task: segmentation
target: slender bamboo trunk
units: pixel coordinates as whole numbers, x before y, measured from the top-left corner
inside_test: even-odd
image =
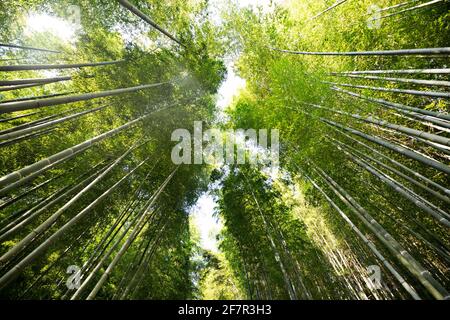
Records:
[[[147,207],[144,213],[140,218],[127,239],[115,256],[111,263],[110,263],[105,271],[97,283],[88,296],[86,300],[91,300],[95,298],[96,295],[112,271],[115,266],[141,231],[145,224],[151,208],[160,195],[172,178],[177,171],[179,167],[178,165],[167,178],[155,196]]]
[[[150,19],[150,18],[137,8],[130,3],[129,1],[125,0],[118,0],[119,3],[125,8],[143,20],[157,30],[165,35],[178,44],[184,47],[186,46],[182,43],[176,38],[157,24]]]
[[[378,20],[394,16],[408,12],[424,8],[434,4],[440,3],[444,1],[445,0],[434,0],[424,3],[405,9],[389,14],[376,18],[371,19],[372,21],[374,20]]]
[[[132,170],[124,176],[95,200],[86,207],[48,238],[29,254],[19,262],[5,274],[0,278],[0,288],[3,288],[20,274],[26,266],[27,266],[39,256],[49,249],[51,244],[55,243],[56,240],[63,235],[74,225],[106,197],[110,194],[136,170],[146,161],[142,162]]]
[[[329,11],[346,2],[348,0],[338,0],[338,1],[326,9],[322,11],[316,15],[311,18],[310,20],[312,20],[316,19],[322,15]]]
[[[342,72],[336,73],[332,73],[334,74],[349,75],[372,74],[450,74],[450,68],[442,68],[440,69],[409,69],[387,70],[374,70],[352,71]]]
[[[42,99],[35,101],[14,102],[8,103],[4,103],[0,104],[0,114],[9,112],[32,109],[64,104],[94,99],[103,97],[112,96],[133,92],[155,87],[162,86],[172,82],[164,82],[162,83],[158,83],[125,88],[116,89],[98,92],[91,93],[87,93],[64,97],[60,97],[47,99]]]
[[[7,118],[1,119],[0,118],[0,123],[5,122],[7,122],[19,119],[26,117],[28,117],[32,115],[38,114],[40,112],[38,111],[34,112],[28,113],[27,114],[23,114]]]
[[[9,86],[16,85],[31,84],[35,84],[39,83],[41,84],[45,83],[49,83],[65,81],[72,80],[72,76],[58,76],[60,77],[42,78],[21,79],[11,80],[0,80],[0,86]]]
[[[318,173],[322,176],[329,186],[336,194],[359,218],[394,255],[423,285],[436,299],[444,299],[448,298],[449,294],[445,288],[437,281],[433,277],[428,270],[427,270],[400,245],[371,215],[352,198],[349,194],[321,169],[316,166],[314,166]]]
[[[14,103],[21,102],[25,101],[25,102],[43,99],[50,98],[58,97],[63,96],[74,93],[75,92],[61,92],[63,93],[58,93],[45,95],[37,96],[31,96],[13,99],[8,100],[4,100],[0,101],[0,111],[2,106],[7,105],[10,103]]]
[[[332,73],[332,75],[342,77],[355,78],[360,79],[375,80],[392,82],[405,83],[409,83],[418,85],[433,86],[437,86],[450,87],[450,81],[434,80],[413,79],[407,78],[395,78],[389,77],[367,76],[362,75],[344,74],[340,74]]]
[[[335,86],[344,87],[348,87],[360,89],[366,89],[376,91],[388,92],[393,93],[397,93],[421,96],[435,98],[450,98],[450,93],[448,92],[423,91],[406,89],[399,89],[391,88],[377,87],[362,85],[358,85],[342,83],[323,81],[323,83],[330,84]]]
[[[387,148],[391,150],[427,165],[447,174],[450,174],[450,169],[448,166],[437,161],[426,157],[415,152],[405,148],[398,145],[395,145],[385,140],[375,136],[369,135],[355,129],[348,127],[342,125],[324,118],[320,118],[323,122],[346,131],[382,146]]]
[[[0,134],[0,140],[6,140],[18,137],[29,133],[43,129],[48,127],[53,126],[62,122],[68,121],[82,116],[88,114],[101,110],[111,105],[112,104],[101,106],[96,108],[84,111],[77,113],[61,118],[47,122],[41,123],[35,126],[27,128],[9,133],[4,134]]]
[[[359,155],[366,158],[382,167],[387,170],[392,172],[413,184],[417,186],[443,201],[450,204],[450,200],[449,197],[440,194],[414,179],[391,167],[372,157],[359,151],[358,150],[339,141],[331,137],[328,138],[333,141]]]
[[[362,142],[350,136],[344,132],[341,131],[334,127],[331,127],[341,134],[349,139],[354,142],[360,145],[376,154],[382,158],[386,160],[400,168],[430,185],[440,190],[446,194],[446,195],[450,195],[450,189],[448,189],[435,182],[415,171],[393,159],[385,155],[379,151],[368,146]]]
[[[86,63],[66,64],[28,64],[20,65],[0,66],[0,71],[15,71],[38,70],[64,69],[74,68],[91,67],[102,66],[116,64],[125,62],[125,60],[116,60],[114,61],[108,61],[91,63],[91,62]]]
[[[342,52],[316,52],[300,51],[282,50],[284,49],[271,48],[272,50],[290,54],[301,55],[311,55],[334,56],[386,56],[409,55],[450,55],[450,47],[444,47],[442,48],[435,48],[413,49],[390,50],[378,51],[364,51]]]
[[[0,47],[10,48],[27,50],[44,52],[55,53],[63,53],[60,51],[51,50],[43,48],[39,48],[27,46],[18,45],[14,44],[0,43]]]
[[[450,115],[408,106],[402,104],[390,102],[385,100],[381,99],[372,98],[339,88],[333,86],[332,90],[350,95],[350,96],[359,98],[363,100],[369,101],[397,111],[417,118],[422,120],[431,122],[437,124],[446,128],[450,128]],[[417,114],[421,113],[422,115]]]
[[[405,134],[409,136],[410,135],[421,138],[438,143],[443,145],[450,146],[450,139],[445,137],[430,133],[418,130],[395,124],[390,123],[383,120],[376,119],[371,117],[367,118],[362,116],[358,114],[353,114],[338,110],[327,108],[320,105],[314,104],[306,103],[307,105],[312,107],[329,111],[335,113],[343,115],[348,116],[361,121],[379,126],[388,128]]]
[[[448,214],[445,212],[434,206],[430,206],[430,203],[420,196],[411,190],[407,188],[389,176],[376,169],[371,165],[365,161],[352,155],[351,153],[346,151],[339,147],[346,154],[350,157],[350,159],[379,179],[396,191],[399,194],[411,202],[424,211],[428,213],[440,223],[447,227],[450,227],[450,221],[447,220]]]

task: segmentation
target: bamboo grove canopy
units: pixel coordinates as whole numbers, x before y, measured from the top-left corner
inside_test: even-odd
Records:
[[[214,2],[200,1],[125,0],[105,1],[5,0],[0,5],[0,299],[338,299],[449,299],[450,155],[450,5],[448,1],[412,0],[276,1],[258,9],[228,2],[220,9]],[[278,170],[268,164],[173,164],[171,156],[175,142],[171,140],[172,131],[182,128],[192,131],[194,121],[201,121],[204,129],[279,129],[280,135]],[[206,194],[215,201],[214,216],[222,226],[215,236],[218,250],[204,248],[192,211]],[[227,106],[221,106],[222,83],[225,88],[233,71],[246,82]],[[70,30],[68,37],[32,27],[33,18],[46,27],[54,21]],[[252,149],[245,156],[265,151]]]

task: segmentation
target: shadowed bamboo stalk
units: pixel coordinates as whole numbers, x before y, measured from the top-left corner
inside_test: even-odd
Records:
[[[73,186],[69,185],[58,190],[53,194],[22,214],[20,217],[3,228],[0,232],[2,233],[0,237],[0,242],[7,238],[10,237],[16,233],[40,214],[46,212],[52,206],[57,203],[61,200],[71,195],[78,190],[88,183],[93,179],[107,167],[103,167],[96,171],[86,178],[82,180]],[[0,260],[1,263],[1,257]]]
[[[45,135],[51,132],[56,130],[56,128],[48,128],[50,129],[46,129],[31,133],[18,137],[17,138],[1,142],[0,143],[0,148],[15,144],[20,142],[26,140],[39,137],[40,136]]]
[[[365,89],[377,91],[406,94],[413,95],[428,97],[437,98],[450,98],[450,92],[423,91],[406,89],[399,89],[391,88],[377,87],[362,85],[357,85],[344,83],[340,83],[324,81],[322,82],[324,83],[336,86],[344,87],[348,87],[360,89]]]
[[[54,98],[37,100],[38,101],[13,102],[0,104],[0,114],[10,112],[31,109],[39,108],[76,102],[94,99],[103,97],[112,96],[133,92],[164,85],[171,83],[172,82],[163,82],[161,83],[149,84],[126,88],[115,89],[111,90],[97,92],[80,94],[71,96]]]
[[[342,125],[333,121],[324,118],[320,118],[320,120],[332,126],[334,126],[370,141],[394,151],[410,158],[416,160],[447,174],[450,174],[450,168],[446,165],[439,162],[433,159],[428,158],[422,155],[398,145],[393,144],[383,139],[376,136],[369,135],[355,129],[348,127]]]
[[[14,44],[0,43],[0,47],[12,48],[16,49],[20,49],[27,50],[44,52],[55,53],[61,53],[61,51],[52,50],[43,48],[37,48],[35,47],[18,45]]]
[[[79,199],[96,185],[100,181],[122,161],[130,152],[134,150],[135,146],[134,145],[118,158],[102,172],[92,181],[80,191],[48,218],[30,233],[26,236],[0,258],[0,263],[4,263],[10,260],[22,250],[37,237],[49,228],[61,215]],[[34,217],[36,213],[15,227],[9,233],[16,231],[19,227],[23,227],[25,223],[30,221],[30,219]]]
[[[378,20],[390,17],[404,13],[420,9],[445,1],[446,0],[434,0],[424,3],[411,7],[405,9],[389,14],[377,18],[369,19],[373,21],[375,20]]]
[[[5,100],[0,101],[0,110],[3,105],[6,105],[10,103],[26,101],[26,102],[34,100],[50,98],[55,97],[63,96],[74,93],[73,91],[71,92],[66,92],[50,94],[46,95],[34,96],[30,96],[18,98],[13,99]]]
[[[0,92],[5,91],[9,91],[21,89],[28,88],[45,85],[45,84],[40,83],[36,83],[34,84],[29,84],[17,85],[4,87],[0,87]]]
[[[15,71],[36,70],[41,70],[62,69],[79,68],[88,67],[92,67],[109,65],[121,63],[125,62],[125,60],[116,60],[114,61],[92,62],[83,63],[67,64],[28,64],[20,65],[0,66],[0,71]]]
[[[449,217],[447,213],[434,206],[423,198],[414,192],[398,182],[386,174],[378,170],[368,163],[360,158],[353,155],[352,153],[345,150],[338,144],[335,145],[341,150],[353,161],[369,172],[390,187],[396,192],[414,204],[421,209],[429,214],[434,218],[440,223],[447,227],[450,227],[450,223],[444,216]]]
[[[272,50],[290,54],[301,55],[311,55],[334,56],[385,56],[408,55],[450,55],[450,47],[444,47],[442,48],[434,48],[412,49],[389,50],[377,51],[362,51],[340,52],[318,52],[300,51],[296,51],[286,50],[275,48],[271,48]]]
[[[59,174],[61,175],[56,176],[41,183],[27,190],[12,198],[11,198],[0,204],[0,210],[4,209],[5,208],[19,200],[24,197],[38,189],[46,185],[52,181],[55,180],[61,176],[63,174]]]
[[[354,78],[361,79],[375,80],[392,82],[407,83],[429,86],[439,86],[450,87],[450,81],[432,80],[415,79],[405,78],[380,77],[376,76],[352,75],[354,74],[343,74],[331,73],[331,75],[342,77]]]
[[[439,69],[409,69],[387,70],[368,70],[356,71],[338,72],[332,73],[334,74],[349,75],[372,74],[450,74],[450,68],[443,68]]]
[[[125,8],[140,18],[165,35],[178,44],[184,47],[185,47],[185,45],[181,43],[178,39],[173,36],[168,32],[153,21],[146,15],[141,11],[130,3],[129,1],[125,0],[118,0],[119,3]]]
[[[35,249],[29,254],[21,260],[15,265],[6,273],[0,278],[0,288],[3,288],[20,274],[26,266],[27,266],[39,256],[48,250],[51,244],[55,243],[57,239],[58,239],[63,235],[74,225],[89,212],[99,203],[106,197],[110,194],[136,170],[145,162],[141,162],[141,163],[128,173],[125,175],[111,187],[71,219],[42,243]]]
[[[404,114],[412,116],[416,118],[436,124],[445,128],[450,128],[450,122],[447,121],[450,120],[450,115],[422,109],[408,106],[402,104],[390,102],[382,99],[373,98],[369,97],[350,91],[336,87],[332,87],[331,89],[338,92],[342,93],[368,101],[372,102],[385,107],[389,109],[392,109]]]
[[[121,131],[126,129],[143,120],[152,114],[150,112],[149,114],[142,116],[127,123],[114,129],[108,131],[95,137],[85,141],[72,147],[66,149],[42,160],[36,162],[19,170],[6,175],[0,178],[0,186],[4,186],[14,181],[22,179],[28,175],[33,173],[36,171],[54,163],[55,162],[64,159],[78,151],[83,150],[90,147],[95,143],[99,142],[120,132]]]
[[[28,117],[32,115],[38,114],[40,112],[38,111],[34,112],[28,113],[27,114],[23,114],[7,118],[1,119],[0,118],[0,123],[5,122],[7,122],[19,119],[26,117]],[[1,130],[0,132],[2,132]]]
[[[379,120],[371,117],[367,118],[362,116],[358,114],[353,114],[338,110],[327,108],[316,104],[304,103],[310,106],[316,108],[326,110],[338,114],[345,115],[364,122],[374,124],[378,126],[385,127],[405,134],[423,138],[427,140],[435,142],[443,145],[450,146],[450,139],[437,135],[418,130],[395,124],[390,123],[383,120]]]
[[[437,300],[446,299],[450,296],[447,291],[431,274],[428,270],[427,270],[398,243],[373,217],[360,205],[339,185],[321,169],[314,165],[313,167],[324,180],[333,191],[359,218],[394,255],[422,284]]]
[[[417,186],[443,201],[450,204],[450,200],[448,197],[441,194],[431,189],[425,185],[412,178],[405,174],[399,171],[368,155],[342,142],[331,137],[327,137],[340,145],[348,149],[362,157],[364,157],[393,173],[399,176],[413,184]]]
[[[450,189],[446,188],[415,171],[393,159],[385,155],[379,151],[370,147],[366,144],[337,129],[337,128],[331,126],[331,128],[335,130],[345,137],[367,149],[371,151],[379,156],[407,172],[411,174],[415,177],[440,190],[446,194],[446,195],[450,195]]]
[[[152,200],[146,208],[145,212],[141,216],[137,222],[131,233],[127,238],[127,239],[117,253],[114,258],[108,266],[95,286],[89,294],[86,300],[91,300],[95,298],[96,295],[118,262],[133,242],[138,235],[142,230],[147,221],[148,216],[154,203],[158,200],[160,195],[164,190],[167,185],[171,180],[174,175],[178,170],[179,166],[178,165],[166,179],[155,195]]]
[[[72,80],[72,76],[58,76],[60,77],[42,78],[34,78],[26,79],[6,80],[0,80],[0,86],[11,86],[16,85],[31,84],[35,84],[39,83],[40,84],[57,82],[64,81]]]
[[[278,249],[269,230],[269,226],[259,204],[259,203],[252,189],[249,190],[256,205],[261,218],[264,224],[265,230],[275,256],[275,260],[277,261],[281,271],[283,275],[283,277],[287,291],[291,300],[297,300],[297,298],[294,287],[285,267]],[[247,189],[249,184],[248,179],[244,172],[242,172],[245,178],[247,187]]]
[[[338,1],[329,7],[319,13],[311,18],[310,20],[313,20],[319,17],[329,11],[346,2],[348,0],[338,0]]]
[[[295,165],[302,173],[325,198],[328,202],[340,215],[344,220],[363,242],[368,246],[371,251],[385,266],[396,279],[411,296],[414,300],[422,300],[418,294],[414,288],[410,285],[407,282],[392,265],[380,252],[376,247],[358,228],[350,219],[323,190],[316,182],[305,173],[296,165]]]
[[[39,130],[46,128],[50,126],[53,126],[59,123],[77,118],[82,116],[88,114],[101,110],[111,105],[105,105],[96,108],[84,111],[77,113],[61,118],[47,122],[42,123],[35,126],[16,131],[9,133],[4,134],[0,134],[0,140],[6,140],[14,138]]]

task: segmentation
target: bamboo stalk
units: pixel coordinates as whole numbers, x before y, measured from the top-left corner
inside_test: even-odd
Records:
[[[371,117],[367,118],[362,116],[358,114],[353,114],[338,110],[327,108],[317,104],[305,103],[309,106],[316,108],[326,110],[335,113],[351,117],[360,121],[373,124],[395,130],[404,134],[418,137],[444,145],[450,146],[450,139],[445,137],[430,133],[419,130],[414,129],[399,125],[390,123],[383,120],[376,119]]]
[[[366,89],[376,91],[388,92],[422,96],[436,98],[450,98],[450,93],[448,92],[423,91],[406,89],[387,88],[381,87],[377,87],[361,85],[357,85],[344,83],[337,83],[333,82],[323,81],[323,83],[330,84],[335,86],[344,87],[348,87],[362,89]]]
[[[450,168],[446,165],[439,162],[433,159],[428,158],[413,151],[407,149],[398,145],[395,145],[381,138],[375,136],[369,135],[355,129],[348,127],[344,126],[340,124],[324,118],[319,118],[324,122],[328,124],[342,129],[346,131],[387,148],[410,158],[416,160],[447,174],[450,174]]]
[[[440,283],[434,279],[434,277],[391,236],[375,219],[360,205],[339,185],[321,169],[315,165],[314,168],[324,179],[335,193],[359,218],[394,255],[423,285],[435,298],[440,300],[448,298],[449,294],[445,288]]]
[[[348,0],[338,0],[338,1],[329,7],[319,13],[311,18],[310,20],[313,20],[319,17],[329,11],[342,4],[346,2]]]
[[[147,218],[151,208],[167,185],[171,180],[174,175],[178,170],[179,166],[178,165],[166,179],[155,195],[152,200],[146,208],[144,214],[140,217],[132,231],[125,242],[122,246],[117,253],[114,258],[108,266],[97,283],[88,296],[86,300],[92,300],[96,295],[112,271],[115,266],[132,243],[141,231],[146,222],[146,218]]]
[[[341,208],[338,207],[335,203],[323,190],[316,182],[305,173],[301,171],[303,176],[305,176],[313,185],[325,198],[328,202],[339,214],[344,220],[363,242],[368,246],[371,251],[386,267],[394,277],[403,287],[411,296],[415,300],[422,300],[416,291],[399,273],[385,257],[381,253],[376,247],[358,228],[350,219],[344,212]],[[297,169],[301,170],[300,169],[296,164]]]
[[[387,15],[376,18],[371,19],[369,20],[375,21],[373,20],[378,20],[390,17],[407,12],[408,12],[424,8],[425,7],[435,4],[443,2],[445,0],[433,0],[428,2],[420,4],[416,6],[401,10]]]
[[[125,60],[115,60],[115,61],[91,62],[84,63],[66,64],[28,64],[20,65],[0,66],[0,71],[15,71],[36,70],[41,70],[62,69],[79,68],[88,67],[92,67],[109,65],[121,63],[125,62]]]
[[[358,94],[354,92],[335,87],[331,87],[332,90],[350,95],[350,96],[359,98],[363,100],[369,101],[397,111],[417,118],[422,120],[431,122],[441,126],[445,128],[450,128],[450,122],[447,121],[450,120],[450,115],[422,109],[408,106],[402,104],[390,102],[382,99],[371,98],[363,95]]]
[[[0,278],[0,288],[3,288],[18,276],[24,268],[30,264],[35,259],[46,251],[47,251],[51,244],[52,244],[63,235],[74,225],[98,204],[102,200],[110,194],[114,190],[133,173],[137,169],[144,163],[142,162],[136,167],[124,176],[95,200],[86,207],[54,233],[48,238],[29,254],[19,262],[12,268]]]
[[[98,111],[110,106],[110,104],[102,106],[96,108],[84,111],[77,113],[51,121],[38,124],[35,126],[30,127],[19,130],[9,133],[4,134],[0,134],[0,140],[6,140],[14,138],[39,130],[70,120]]]
[[[0,104],[0,114],[10,112],[31,109],[39,108],[70,103],[94,99],[104,97],[118,95],[131,92],[134,92],[146,89],[161,86],[172,82],[163,82],[161,83],[149,84],[126,88],[115,89],[111,90],[97,92],[80,94],[71,96],[62,97],[46,99],[41,99],[36,101],[14,102],[8,103],[4,103]]]
[[[49,83],[58,82],[63,81],[72,80],[72,76],[58,76],[60,77],[42,78],[21,79],[9,80],[0,80],[0,86],[9,86],[18,85],[31,84],[35,84],[40,83],[38,84]]]
[[[351,71],[335,73],[334,74],[352,75],[367,74],[450,74],[450,68],[443,68],[439,69],[410,69],[388,70],[371,70],[355,71]]]
[[[389,50],[377,51],[361,51],[339,52],[318,52],[300,51],[296,51],[286,50],[275,48],[271,48],[272,50],[290,54],[301,55],[310,55],[333,56],[386,56],[409,55],[450,55],[450,47],[444,47],[442,48],[434,48],[412,49]]]
[[[376,76],[367,76],[361,75],[345,74],[331,73],[331,75],[343,77],[355,78],[360,79],[377,80],[384,81],[404,83],[408,83],[420,85],[431,86],[439,86],[450,87],[450,81],[432,80],[415,79],[405,78],[380,77]]]
[[[17,49],[29,50],[33,51],[37,51],[53,53],[62,53],[61,51],[49,50],[50,49],[39,48],[27,46],[18,45],[14,44],[0,43],[0,47],[12,48]]]
[[[146,15],[141,11],[130,3],[129,1],[125,0],[118,0],[119,3],[125,8],[143,20],[157,30],[165,35],[178,44],[184,47],[186,46],[182,43],[176,38],[153,21]]]

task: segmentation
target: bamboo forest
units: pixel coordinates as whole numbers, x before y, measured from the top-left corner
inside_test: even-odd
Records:
[[[450,0],[1,0],[0,13],[0,300],[450,300]]]

